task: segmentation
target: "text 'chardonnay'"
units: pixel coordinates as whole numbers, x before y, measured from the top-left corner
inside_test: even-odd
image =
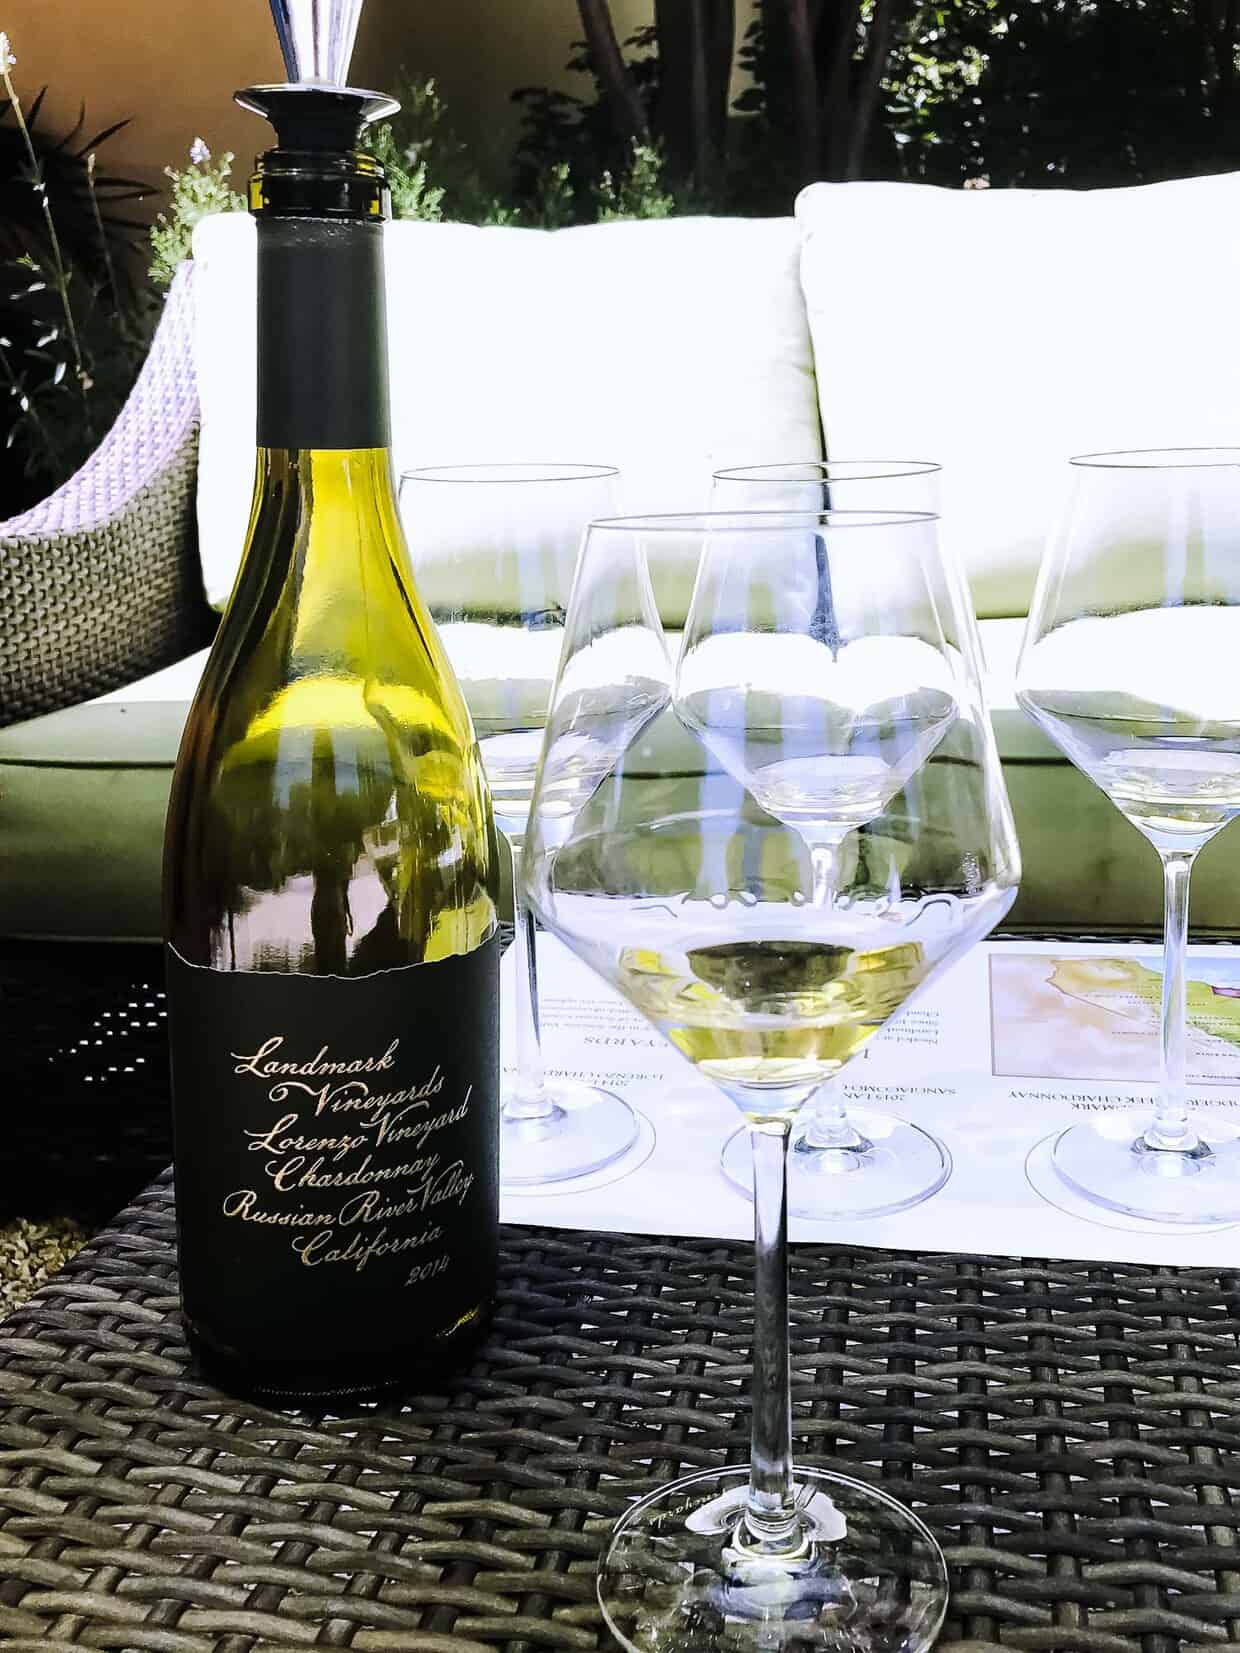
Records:
[[[204,1367],[228,1388],[301,1397],[368,1393],[442,1376],[484,1331],[494,1287],[498,1218],[498,995],[497,860],[490,804],[469,715],[414,582],[395,506],[390,459],[381,237],[388,196],[380,167],[353,147],[364,121],[393,108],[389,101],[342,87],[256,87],[239,100],[274,121],[278,146],[261,158],[250,191],[258,238],[259,367],[256,488],[243,564],[185,729],[170,805],[164,862],[181,1290],[189,1337]]]

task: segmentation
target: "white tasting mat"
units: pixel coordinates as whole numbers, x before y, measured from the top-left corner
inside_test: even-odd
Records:
[[[851,1099],[916,1122],[941,1138],[954,1167],[946,1187],[917,1207],[891,1216],[846,1222],[792,1219],[792,1238],[926,1250],[1212,1266],[1240,1265],[1240,1223],[1190,1233],[1091,1209],[1060,1182],[1049,1162],[1049,1140],[1073,1120],[1152,1100],[1155,1091],[1160,955],[1155,947],[1117,943],[1077,944],[1006,941],[981,944],[865,1046],[840,1079]],[[542,1020],[548,1070],[619,1091],[641,1115],[642,1129],[631,1153],[593,1176],[501,1198],[504,1221],[589,1229],[744,1239],[752,1233],[751,1206],[724,1181],[718,1165],[721,1146],[740,1121],[737,1112],[655,1030],[552,936],[539,935]],[[1240,949],[1199,946],[1190,950],[1191,1103],[1240,1112]],[[511,948],[501,968],[505,1067],[510,1065],[514,977]]]

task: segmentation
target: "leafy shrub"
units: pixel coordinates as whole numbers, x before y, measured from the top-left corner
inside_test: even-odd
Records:
[[[607,169],[602,173],[595,193],[598,221],[621,219],[662,219],[673,215],[677,208],[676,198],[663,187],[664,164],[660,152],[651,145],[634,142],[628,168],[615,179]]]
[[[218,212],[244,209],[246,200],[229,185],[234,159],[232,152],[226,152],[215,160],[202,138],[196,138],[189,152],[189,166],[182,169],[167,167],[163,170],[170,181],[170,203],[168,211],[159,213],[150,232],[152,259],[149,272],[152,283],[158,287],[170,286],[178,264],[190,256],[193,229],[201,219]]]
[[[392,119],[366,131],[362,146],[383,163],[391,185],[394,216],[435,221],[441,219],[480,224],[513,222],[513,208],[502,167],[461,140],[453,130],[447,109],[432,79],[417,82],[404,75],[397,89],[401,108]]]

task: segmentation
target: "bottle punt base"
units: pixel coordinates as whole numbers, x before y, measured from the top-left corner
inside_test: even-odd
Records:
[[[747,1540],[742,1518],[750,1473],[746,1465],[700,1472],[657,1489],[630,1508],[613,1529],[600,1564],[597,1595],[608,1626],[628,1653],[869,1653],[881,1647],[916,1653],[931,1646],[945,1615],[948,1592],[946,1567],[939,1546],[923,1522],[880,1490],[816,1468],[798,1468],[793,1475],[799,1527],[786,1555],[760,1554]]]
[[[404,1393],[438,1391],[469,1363],[487,1336],[491,1317],[490,1305],[448,1340],[428,1350],[429,1339],[421,1340],[416,1348],[395,1349],[382,1361],[300,1362],[279,1363],[248,1358],[220,1345],[187,1320],[186,1337],[195,1368],[204,1378],[227,1394],[280,1406],[326,1407],[335,1404],[380,1400]]]

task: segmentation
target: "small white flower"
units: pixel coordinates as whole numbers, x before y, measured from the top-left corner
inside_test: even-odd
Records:
[[[201,137],[195,137],[189,151],[191,162],[196,165],[201,165],[210,160],[211,154],[209,147]]]
[[[7,69],[16,65],[16,59],[11,50],[10,41],[6,32],[0,31],[0,68]]]

